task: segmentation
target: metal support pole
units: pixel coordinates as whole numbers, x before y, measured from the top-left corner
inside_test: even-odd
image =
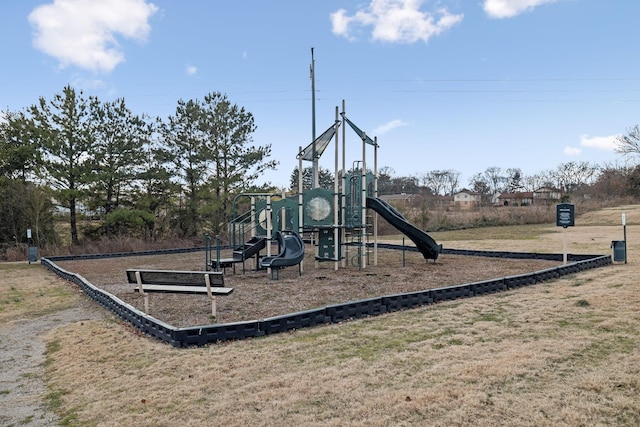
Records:
[[[563,227],[563,264],[567,264],[568,259],[567,254],[567,242],[566,233],[567,227]]]
[[[347,222],[346,213],[346,193],[347,189],[346,166],[346,134],[345,111],[345,100],[342,100],[342,180],[341,203],[341,216],[343,224],[341,232],[343,249],[342,266],[344,269],[347,265],[347,256],[346,227]]]
[[[334,217],[333,237],[334,239],[334,269],[336,272],[339,268],[339,255],[340,251],[339,242],[339,214],[338,210],[339,206],[338,181],[338,164],[339,138],[337,128],[339,125],[339,109],[336,105],[335,112],[335,122],[334,126],[336,127],[335,138],[335,142],[334,185],[333,203]]]
[[[272,231],[271,216],[271,196],[267,196],[266,203],[266,207],[265,214],[266,220],[267,242],[267,257],[271,256]],[[271,275],[271,269],[269,266],[268,270],[268,274]]]
[[[312,46],[311,51],[311,64],[310,71],[312,95],[312,188],[316,188],[318,184],[318,161],[316,157],[316,146],[315,142],[316,138],[315,107],[315,66],[314,53],[314,49]]]
[[[622,213],[623,232],[624,250],[625,253],[624,258],[624,263],[627,264],[627,241],[626,222],[626,213]]]
[[[374,250],[374,266],[378,266],[378,215],[379,214],[375,213],[373,219]],[[378,182],[377,163],[378,146],[377,141],[377,136],[374,139],[374,193],[373,197],[377,199],[377,186]]]
[[[298,170],[299,168],[298,177],[298,232],[301,237],[303,236],[304,226],[303,203],[304,203],[303,196],[303,174],[302,169],[303,165],[302,160],[302,156],[299,156],[299,163]],[[304,265],[304,259],[300,264],[300,272],[302,272]],[[300,145],[299,150],[301,154],[302,148]]]
[[[205,271],[209,271],[211,268],[212,259],[211,250],[211,238],[209,234],[205,234]]]
[[[362,141],[362,155],[361,194],[361,231],[362,239],[361,244],[362,246],[360,264],[361,262],[361,268],[366,268],[366,258],[367,254],[366,247],[366,201],[366,133],[363,132]]]
[[[405,256],[406,250],[405,241],[405,237],[403,237],[402,240],[402,264],[404,268],[406,265],[406,254]]]
[[[257,229],[256,216],[256,200],[254,196],[250,196],[250,216],[251,214],[250,223],[250,233],[255,234]],[[239,243],[244,243],[245,236],[244,235],[244,229],[243,232],[242,237],[239,242],[234,242],[234,245],[241,244]]]

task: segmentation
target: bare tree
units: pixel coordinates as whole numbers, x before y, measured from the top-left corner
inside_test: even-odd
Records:
[[[491,189],[487,181],[485,176],[481,173],[477,173],[470,178],[469,184],[472,190],[484,196],[490,194]]]
[[[588,162],[567,162],[559,165],[556,170],[556,174],[557,186],[565,192],[572,192],[584,185],[588,185],[592,183],[599,170],[597,166],[593,166]]]
[[[635,168],[622,166],[612,163],[604,163],[601,168],[597,178],[591,187],[592,192],[598,197],[605,200],[620,197],[626,196],[630,190],[633,191],[632,184],[632,178]]]
[[[505,180],[504,176],[502,174],[502,169],[496,166],[492,166],[487,168],[484,173],[485,181],[489,186],[491,194],[495,194],[505,190],[504,186]]]
[[[555,187],[555,180],[550,178],[550,171],[544,171],[537,174],[525,176],[522,180],[523,190],[531,192],[535,191],[542,187]]]
[[[617,138],[618,144],[615,151],[618,153],[625,155],[640,155],[640,125],[636,125],[629,129],[627,135],[622,135]]]
[[[461,173],[457,171],[453,170],[447,170],[446,179],[446,194],[453,195],[457,190],[459,185],[460,177]]]
[[[448,184],[449,178],[449,171],[443,170],[433,170],[422,175],[421,179],[423,186],[429,187],[435,194],[440,195],[444,195],[449,186]]]

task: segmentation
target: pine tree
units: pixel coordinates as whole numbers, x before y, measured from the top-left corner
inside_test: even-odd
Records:
[[[42,155],[44,170],[44,178],[48,180],[55,193],[57,200],[61,205],[69,209],[71,238],[72,244],[78,244],[77,213],[78,201],[86,191],[93,178],[91,170],[91,154],[94,143],[94,136],[91,122],[90,103],[98,102],[96,98],[83,99],[82,92],[78,93],[69,85],[63,89],[62,94],[56,94],[50,102],[41,96],[38,103],[29,108],[34,125],[33,131]]]

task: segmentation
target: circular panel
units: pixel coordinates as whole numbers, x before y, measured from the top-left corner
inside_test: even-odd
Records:
[[[315,221],[321,221],[325,219],[330,215],[331,211],[331,207],[329,202],[325,198],[319,197],[314,197],[310,199],[305,208],[306,214]]]

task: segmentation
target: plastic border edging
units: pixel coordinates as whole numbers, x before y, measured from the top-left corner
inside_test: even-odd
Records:
[[[424,306],[445,301],[494,293],[543,282],[582,271],[612,264],[611,255],[571,255],[567,258],[573,262],[559,266],[524,274],[492,279],[465,284],[353,301],[259,320],[181,328],[176,328],[142,312],[114,295],[100,289],[79,275],[65,270],[55,264],[54,260],[69,260],[106,258],[112,255],[116,257],[127,256],[123,254],[108,254],[100,256],[88,255],[84,256],[41,258],[41,264],[62,278],[76,284],[90,297],[123,320],[149,335],[177,347],[201,346],[224,341],[252,338],[330,323],[335,323]],[[562,261],[562,254],[550,254],[455,250],[445,250],[449,254],[522,259],[543,259],[557,261]],[[130,253],[129,256],[152,255],[163,253],[180,253],[181,250]],[[402,245],[378,245],[391,249],[403,249]],[[201,250],[197,248],[184,250],[182,252]]]

